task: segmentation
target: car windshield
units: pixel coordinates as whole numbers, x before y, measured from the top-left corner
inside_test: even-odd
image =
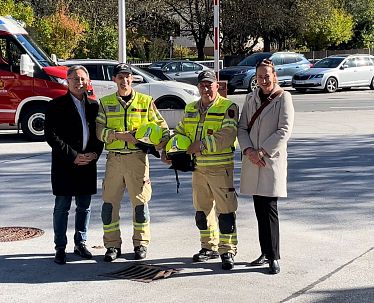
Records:
[[[48,56],[44,51],[40,49],[36,43],[27,35],[15,35],[15,37],[18,41],[37,62],[43,67],[53,66],[56,65]]]
[[[165,66],[167,62],[155,62],[151,64],[150,64],[148,68],[158,68],[160,69]]]
[[[150,78],[154,80],[161,81],[161,79],[154,75],[147,72],[143,69],[139,67],[137,67],[133,65],[131,65],[132,70],[138,75],[139,75],[146,79],[148,78],[148,79]]]
[[[239,66],[251,66],[255,67],[258,62],[264,60],[262,59],[269,58],[271,55],[271,53],[263,53],[259,54],[254,54],[247,57],[241,61],[238,65]]]
[[[338,67],[338,65],[346,58],[338,57],[329,57],[321,60],[314,64],[313,68],[334,68]]]

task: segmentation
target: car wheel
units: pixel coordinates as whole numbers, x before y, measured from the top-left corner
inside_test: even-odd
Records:
[[[181,101],[176,99],[168,98],[169,99],[164,99],[157,102],[156,105],[158,109],[184,109],[185,105]]]
[[[373,77],[370,84],[370,89],[374,90],[374,77]]]
[[[257,81],[254,75],[250,80],[249,83],[247,90],[249,93],[254,91],[257,87]]]
[[[307,90],[308,89],[302,88],[295,88],[295,90],[299,93],[305,93]]]
[[[325,87],[325,91],[329,93],[335,93],[338,88],[338,83],[337,79],[333,77],[329,77],[326,82]]]
[[[45,113],[46,107],[39,105],[28,108],[21,118],[21,128],[23,132],[30,141],[45,141],[44,130]]]

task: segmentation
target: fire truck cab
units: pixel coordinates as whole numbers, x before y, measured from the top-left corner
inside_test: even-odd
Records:
[[[58,65],[42,50],[38,46],[30,37],[22,25],[12,17],[0,17],[0,124],[4,124],[17,125],[27,137],[30,141],[40,141],[44,140],[44,115],[46,107],[48,101],[64,94],[67,92],[67,67]]]

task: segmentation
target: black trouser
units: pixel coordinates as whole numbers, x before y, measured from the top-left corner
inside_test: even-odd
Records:
[[[261,248],[261,252],[266,255],[268,259],[275,260],[280,259],[279,246],[279,224],[277,206],[278,197],[268,197],[255,195],[253,196],[255,211],[258,223],[259,240]]]

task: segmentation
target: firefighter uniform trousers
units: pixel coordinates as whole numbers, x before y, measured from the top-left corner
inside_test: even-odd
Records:
[[[127,190],[132,207],[133,215],[133,243],[134,247],[142,245],[147,246],[150,240],[150,220],[148,206],[152,192],[149,176],[149,163],[148,156],[142,152],[135,152],[124,154],[109,152],[107,158],[105,177],[103,183],[103,198],[102,217],[104,232],[104,244],[106,248],[112,247],[121,248],[120,217],[119,215],[121,202],[126,188]]]
[[[192,175],[193,199],[194,207],[196,211],[196,224],[200,231],[201,248],[204,248],[217,251],[217,247],[220,255],[227,252],[236,254],[237,250],[236,218],[235,214],[238,205],[233,182],[233,165],[226,165],[224,166],[197,166]]]

